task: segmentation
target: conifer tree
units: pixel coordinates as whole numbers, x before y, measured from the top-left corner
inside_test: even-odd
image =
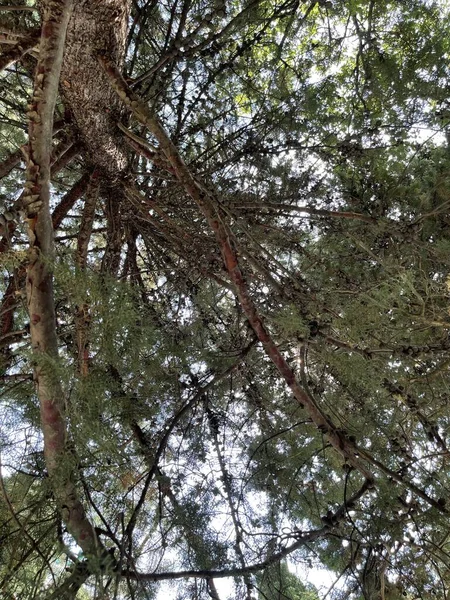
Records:
[[[0,268],[0,411],[0,597],[38,600],[173,598],[271,600],[447,598],[449,584],[448,512],[450,299],[449,218],[449,98],[450,12],[445,0],[311,0],[166,0],[10,0],[0,8]],[[306,577],[318,567],[334,575],[332,588],[314,589]]]

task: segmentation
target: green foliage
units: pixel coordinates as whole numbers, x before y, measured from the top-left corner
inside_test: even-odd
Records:
[[[98,557],[89,577],[61,598],[155,599],[169,591],[175,598],[215,599],[214,571],[225,571],[236,583],[236,597],[275,600],[317,600],[322,594],[290,572],[290,564],[315,562],[333,573],[338,583],[328,597],[348,600],[447,597],[449,588],[448,503],[450,267],[449,8],[445,1],[336,0],[332,2],[232,1],[132,2],[124,71],[134,90],[161,119],[192,174],[213,192],[215,217],[226,224],[230,245],[235,249],[249,294],[272,339],[259,345],[245,313],[247,301],[234,290],[214,233],[172,169],[164,168],[163,151],[155,163],[130,148],[127,178],[110,181],[102,174],[85,264],[79,264],[78,243],[86,232],[84,191],[66,205],[81,178],[98,166],[80,125],[60,98],[55,115],[62,129],[55,134],[53,167],[51,210],[66,208],[56,231],[53,276],[59,357],[36,356],[30,344],[26,293],[27,232],[17,211],[27,165],[18,162],[0,179],[1,213],[12,213],[14,228],[1,232],[0,403],[3,492],[0,496],[0,596],[33,600],[62,592],[82,557],[57,508],[44,454],[38,391],[32,379],[36,365],[61,383],[67,451],[60,472],[71,480],[109,558],[108,569]],[[0,165],[27,140],[27,112],[38,54],[34,50],[1,72]],[[325,427],[316,427],[311,410],[300,405],[266,352],[275,343],[313,405],[346,444],[355,444],[377,484],[352,501],[365,481],[331,444]],[[38,26],[38,12],[2,11],[5,30],[21,31]],[[151,145],[156,140],[125,112],[120,122]],[[86,111],[96,111],[86,84]],[[117,255],[117,268],[108,267],[107,252]],[[167,571],[168,585],[156,578]]]
[[[264,575],[260,577],[257,585],[258,591],[258,597],[262,600],[320,600],[317,592],[311,584],[304,584],[297,576],[290,572],[286,563],[282,561],[278,566],[269,568],[265,571]]]

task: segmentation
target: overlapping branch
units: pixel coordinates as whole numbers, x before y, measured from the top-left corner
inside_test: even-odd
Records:
[[[191,578],[222,578],[238,576],[242,576],[259,572],[274,564],[278,563],[295,551],[309,543],[317,540],[327,535],[332,527],[331,522],[337,524],[344,519],[349,507],[354,505],[371,487],[371,482],[366,480],[362,486],[343,504],[333,513],[328,514],[328,523],[321,528],[315,530],[292,532],[292,537],[296,537],[296,541],[279,551],[269,556],[266,560],[243,567],[238,567],[227,569],[216,570],[212,569],[196,570],[190,570],[174,572],[146,573],[127,570],[123,570],[122,575],[134,580],[141,581],[158,581]]]
[[[226,269],[235,287],[242,308],[252,328],[263,346],[266,353],[277,369],[301,406],[305,407],[309,415],[318,428],[326,434],[334,448],[369,481],[373,481],[373,476],[359,457],[359,453],[354,443],[341,433],[331,420],[311,399],[298,382],[293,371],[272,338],[260,315],[251,295],[236,252],[233,246],[230,233],[224,219],[217,200],[206,187],[191,174],[168,135],[157,118],[129,87],[114,64],[105,55],[99,55],[99,59],[110,79],[112,85],[126,106],[142,124],[146,126],[158,141],[160,151],[171,164],[180,183],[200,209],[214,233],[219,246]]]
[[[0,60],[0,71],[4,70],[18,61],[25,55],[35,48],[39,40],[40,32],[31,32],[28,36],[20,40],[11,48],[6,52],[2,53]]]

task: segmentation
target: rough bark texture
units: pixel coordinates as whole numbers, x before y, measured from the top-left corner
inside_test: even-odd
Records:
[[[73,13],[68,27],[61,76],[60,91],[66,106],[71,112],[81,137],[93,162],[100,169],[105,178],[111,181],[118,180],[127,169],[127,150],[116,124],[120,117],[121,103],[109,84],[106,76],[96,60],[96,53],[104,51],[114,63],[121,66],[124,59],[128,17],[130,4],[130,0],[83,0],[75,3]]]

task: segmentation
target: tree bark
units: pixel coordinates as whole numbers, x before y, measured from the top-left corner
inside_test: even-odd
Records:
[[[74,484],[74,461],[66,445],[65,406],[63,392],[57,373],[58,352],[53,287],[52,265],[54,253],[53,227],[50,212],[50,171],[54,109],[56,101],[66,31],[73,8],[73,0],[47,0],[43,5],[43,17],[41,38],[32,99],[29,112],[29,138],[26,192],[23,200],[27,218],[30,247],[26,281],[31,340],[34,357],[34,375],[39,399],[44,445],[45,460],[53,491],[64,521],[77,542],[86,554],[96,554],[98,549],[98,541],[93,527],[86,517]]]
[[[96,60],[96,54],[100,51],[106,53],[116,65],[122,66],[124,59],[130,0],[80,0],[75,3],[73,13],[68,26],[65,49],[62,66],[60,91],[66,106],[71,112],[77,128],[93,163],[101,170],[103,176],[110,181],[118,181],[127,169],[128,163],[126,146],[116,124],[121,114],[121,103],[112,89],[106,76]]]

